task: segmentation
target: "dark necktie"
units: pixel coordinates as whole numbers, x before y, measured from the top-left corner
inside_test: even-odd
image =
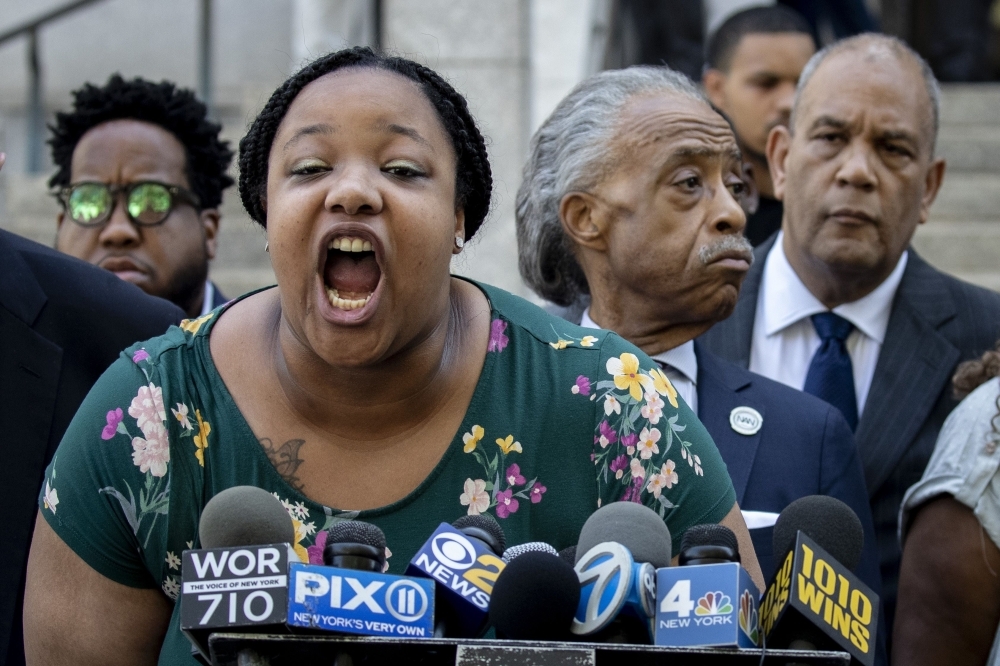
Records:
[[[831,312],[814,314],[811,318],[814,327],[821,340],[821,344],[811,361],[805,382],[804,391],[822,399],[840,410],[853,431],[858,423],[857,403],[851,358],[846,348],[845,341],[855,327],[849,321]]]

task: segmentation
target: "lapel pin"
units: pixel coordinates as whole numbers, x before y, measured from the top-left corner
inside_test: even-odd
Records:
[[[760,429],[763,423],[763,416],[756,410],[747,406],[741,406],[735,408],[731,411],[729,419],[732,429],[736,432],[742,435],[749,436],[755,435]]]

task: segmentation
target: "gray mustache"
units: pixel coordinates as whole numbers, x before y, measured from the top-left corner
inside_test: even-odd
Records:
[[[733,252],[740,252],[747,261],[752,265],[754,260],[753,248],[749,241],[742,235],[728,235],[718,241],[700,248],[698,254],[700,261],[706,265],[720,258],[722,255]]]

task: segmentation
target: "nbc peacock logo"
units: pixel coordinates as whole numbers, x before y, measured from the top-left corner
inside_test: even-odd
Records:
[[[759,643],[758,614],[753,600],[749,590],[744,590],[740,598],[738,620],[740,628],[744,633],[755,645]]]
[[[695,610],[695,614],[699,616],[727,615],[732,612],[733,608],[731,603],[730,597],[719,591],[705,593],[706,594],[698,600]]]

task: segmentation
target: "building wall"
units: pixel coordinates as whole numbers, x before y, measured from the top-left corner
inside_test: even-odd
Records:
[[[489,220],[452,266],[455,271],[530,297],[518,274],[514,218],[514,202],[531,132],[586,72],[594,0],[382,0],[382,47],[433,67],[465,95],[487,141],[494,177],[493,207]],[[213,0],[214,112],[233,147],[275,87],[308,59],[349,44],[375,40],[369,0]],[[197,89],[200,0],[105,0],[56,21],[39,33],[46,112],[69,107],[71,91],[85,82],[103,83],[111,73],[168,80]],[[0,46],[0,150],[8,153],[8,163],[0,174],[0,226],[47,244],[53,241],[57,208],[45,185],[51,165],[40,175],[26,174],[27,40],[22,38]],[[230,296],[273,282],[273,274],[263,249],[264,233],[248,220],[234,187],[225,194],[219,253],[211,273]],[[66,0],[0,0],[0,32],[62,4]]]

